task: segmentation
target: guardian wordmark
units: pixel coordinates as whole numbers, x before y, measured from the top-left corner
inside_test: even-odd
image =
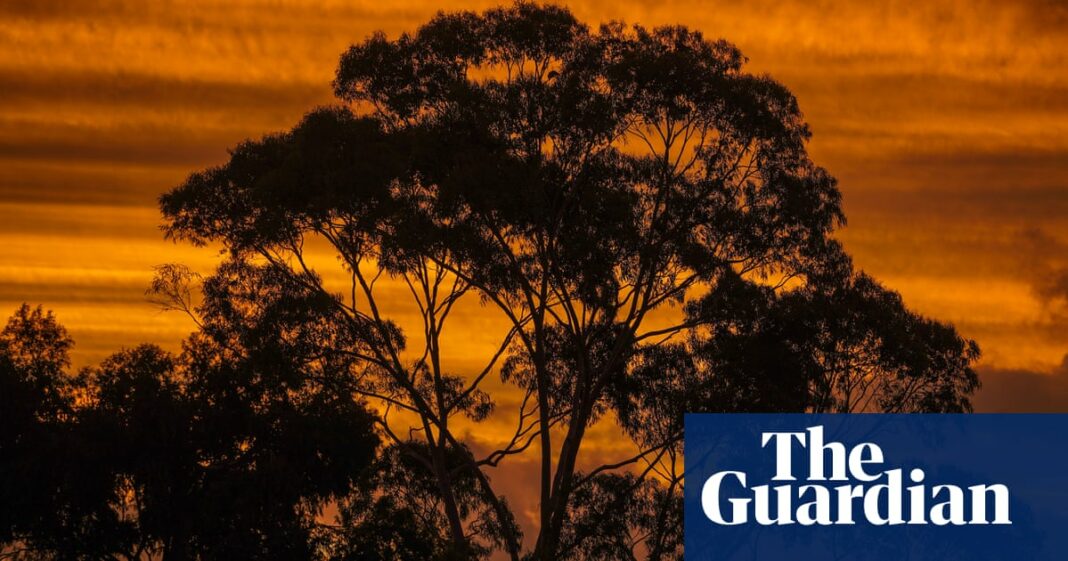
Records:
[[[925,485],[926,473],[920,468],[905,469],[900,467],[887,469],[883,450],[875,442],[862,442],[850,448],[839,442],[825,442],[823,426],[813,426],[802,432],[766,432],[761,435],[760,446],[774,451],[775,472],[771,482],[752,486],[746,472],[734,470],[719,471],[707,478],[702,488],[701,501],[704,514],[716,525],[738,525],[753,522],[760,525],[853,525],[859,516],[872,525],[915,524],[960,525],[1010,524],[1010,490],[1005,484],[976,484],[965,488],[952,484]],[[807,455],[807,472],[799,478],[794,472],[795,449]],[[730,506],[725,510],[721,505],[725,500]]]

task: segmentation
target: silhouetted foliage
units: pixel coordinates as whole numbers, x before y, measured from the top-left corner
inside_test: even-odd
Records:
[[[682,542],[683,534],[681,479],[675,479],[666,484],[661,480],[640,475],[606,473],[593,475],[579,474],[584,478],[571,497],[569,524],[565,526],[558,554],[561,559],[599,561],[647,559],[651,560],[682,559]],[[639,549],[638,544],[645,544],[644,549]]]
[[[356,494],[346,498],[340,508],[339,532],[332,537],[332,558],[351,560],[425,559],[456,560],[485,555],[500,546],[499,537],[503,534],[496,516],[480,497],[479,484],[470,470],[457,470],[463,467],[463,457],[456,457],[448,460],[457,475],[451,480],[451,491],[457,498],[459,513],[472,538],[469,542],[458,544],[451,540],[447,528],[440,523],[442,508],[438,477],[433,472],[434,464],[421,462],[421,457],[412,453],[413,449],[425,448],[421,443],[412,441],[385,449],[371,473],[374,488],[382,491],[373,495]],[[518,534],[518,529],[513,527],[508,530]],[[505,520],[507,524],[514,525],[514,520]]]
[[[122,351],[73,377],[65,372],[70,341],[51,316],[21,308],[4,333],[5,383],[34,384],[35,399],[4,391],[0,409],[11,411],[28,403],[47,405],[50,409],[25,416],[13,440],[5,434],[0,465],[4,504],[0,540],[54,559],[126,558],[205,559],[318,559],[319,514],[324,506],[356,491],[374,457],[378,441],[365,405],[348,390],[350,372],[341,364],[324,359],[318,352],[328,334],[314,329],[315,303],[291,290],[279,294],[275,283],[261,284],[270,270],[235,266],[224,269],[208,284],[201,307],[202,329],[187,341],[185,352],[175,357],[149,344]],[[255,306],[242,306],[242,298],[255,300]]]
[[[772,78],[744,71],[745,58],[735,46],[681,26],[650,28],[611,23],[592,31],[564,8],[521,2],[481,13],[440,13],[413,34],[374,35],[342,55],[333,88],[341,104],[314,110],[290,131],[242,142],[223,165],[198,172],[160,199],[168,237],[200,245],[220,244],[231,259],[202,283],[203,304],[192,303],[198,278],[178,266],[164,268],[152,290],[168,307],[189,312],[202,325],[178,359],[141,357],[161,369],[175,359],[180,393],[173,408],[190,411],[195,454],[218,488],[193,487],[225,500],[204,519],[224,522],[217,534],[191,527],[185,537],[233,556],[275,555],[275,539],[303,545],[313,533],[323,555],[346,559],[479,558],[497,549],[517,560],[680,558],[683,411],[966,411],[978,381],[970,366],[979,350],[950,326],[912,314],[897,295],[857,270],[831,234],[844,221],[835,180],[808,157],[809,131],[792,93]],[[468,297],[495,309],[509,326],[482,366],[458,372],[443,360],[445,325],[466,309]],[[525,542],[508,501],[495,491],[489,474],[499,463],[522,453],[536,456],[538,505],[533,540]],[[580,456],[587,429],[597,421],[616,422],[633,443],[636,455],[616,461]],[[504,443],[467,442],[458,427],[514,413],[515,434]],[[150,397],[169,387],[166,377],[121,384],[122,354],[86,387],[134,388]],[[372,446],[367,421],[388,444],[360,485],[374,491],[341,496]],[[310,532],[311,509],[329,497],[340,497],[338,524]],[[521,403],[503,405],[483,384],[492,374],[513,385]],[[142,420],[145,426],[170,427],[169,400]],[[272,500],[254,509],[245,500],[269,490]],[[414,306],[418,324],[403,332],[400,321]],[[380,280],[411,295],[407,308]],[[375,405],[373,422],[362,416],[361,398]],[[285,557],[306,557],[310,550],[285,551]]]
[[[0,334],[0,434],[0,544],[9,542],[28,532],[61,528],[66,513],[62,511],[57,488],[70,482],[64,478],[44,478],[39,475],[57,473],[68,458],[69,430],[64,422],[69,416],[72,405],[65,371],[69,365],[69,351],[73,342],[64,328],[57,323],[53,315],[42,310],[23,305],[16,311]]]

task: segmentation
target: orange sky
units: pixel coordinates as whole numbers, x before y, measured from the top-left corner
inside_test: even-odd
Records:
[[[838,234],[859,265],[899,292],[914,309],[954,323],[983,347],[987,389],[977,400],[980,410],[1068,409],[1068,147],[1068,6],[1056,0],[1011,3],[989,0],[893,1],[761,0],[742,2],[598,0],[566,3],[588,24],[617,19],[646,24],[683,23],[736,43],[751,58],[750,69],[772,74],[795,91],[814,131],[813,158],[839,177],[850,225]],[[378,28],[391,34],[412,29],[439,8],[434,2],[315,2],[238,0],[179,3],[130,0],[0,2],[0,310],[12,310],[23,300],[52,308],[77,338],[76,362],[85,365],[123,346],[149,340],[171,348],[192,328],[180,315],[159,313],[142,295],[156,264],[181,261],[207,272],[216,258],[211,252],[162,241],[154,198],[196,169],[225,161],[227,148],[243,138],[291,126],[311,106],[330,102],[329,84],[340,52]],[[456,2],[454,8],[485,8],[493,2]],[[464,324],[469,333],[479,333],[479,317]],[[469,345],[451,357],[462,366]]]

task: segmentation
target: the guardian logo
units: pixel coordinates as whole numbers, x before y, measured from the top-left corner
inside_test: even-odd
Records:
[[[848,448],[841,442],[824,442],[824,426],[812,426],[801,432],[762,432],[759,445],[770,455],[774,453],[775,472],[770,484],[752,482],[745,471],[717,471],[704,481],[700,494],[701,506],[706,517],[716,525],[735,526],[753,523],[763,526],[801,525],[806,526],[853,525],[863,521],[877,526],[912,525],[960,526],[983,525],[1010,525],[1010,491],[1007,485],[997,483],[970,485],[965,488],[950,484],[927,484],[924,469],[885,469],[886,459],[880,446],[872,442],[864,442]],[[807,471],[795,473],[795,454],[807,454]]]

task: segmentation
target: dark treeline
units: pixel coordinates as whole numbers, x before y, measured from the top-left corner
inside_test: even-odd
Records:
[[[441,13],[415,32],[392,39],[376,34],[342,54],[334,86],[339,104],[313,110],[294,129],[237,145],[226,164],[200,171],[160,199],[167,236],[177,241],[224,247],[228,261],[204,279],[180,266],[163,266],[150,292],[164,306],[190,314],[199,327],[175,357],[149,345],[122,351],[92,369],[69,373],[70,338],[49,314],[25,306],[14,315],[0,340],[0,539],[9,557],[63,559],[475,559],[498,555],[517,561],[680,559],[683,412],[950,412],[970,410],[978,348],[952,327],[908,311],[898,295],[855,268],[832,234],[844,219],[835,180],[807,156],[808,129],[792,94],[773,79],[748,73],[737,47],[682,27],[645,28],[612,23],[593,31],[562,8],[521,3],[484,13]],[[460,314],[497,315],[509,325],[479,370],[457,372],[443,359],[446,328]],[[494,468],[522,454],[538,465],[536,520],[522,525],[511,501],[494,486]],[[611,421],[633,442],[634,456],[606,461],[582,455],[587,428]],[[492,416],[510,416],[515,434],[491,451],[464,440],[462,429]],[[402,331],[396,289],[384,296],[383,277],[405,290],[420,323]],[[482,383],[492,375],[510,384],[508,407]],[[331,249],[334,260],[316,259],[309,247]]]
[[[278,318],[207,315],[204,330],[189,340],[187,349],[176,358],[149,344],[123,351],[73,377],[65,371],[71,340],[50,314],[24,306],[13,316],[0,337],[0,498],[0,541],[8,543],[7,555],[16,559],[254,559],[306,559],[318,557],[320,548],[331,548],[333,537],[317,528],[315,515],[326,501],[346,497],[356,489],[364,502],[374,487],[372,463],[389,461],[375,455],[379,445],[370,413],[348,393],[342,365],[310,365],[319,334],[305,331],[286,341]],[[344,546],[362,549],[364,556],[331,555],[339,559],[390,559],[394,556],[373,554],[383,536],[353,536]],[[394,520],[385,502],[377,515]],[[307,313],[305,302],[288,301]]]

